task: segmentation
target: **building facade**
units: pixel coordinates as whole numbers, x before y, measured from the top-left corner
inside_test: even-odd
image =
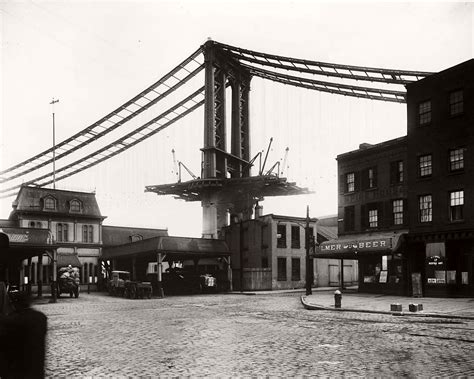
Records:
[[[233,286],[234,290],[272,290],[305,288],[307,270],[306,229],[308,221],[310,240],[321,242],[332,238],[335,232],[334,227],[330,227],[331,222],[326,222],[319,230],[316,218],[295,217],[271,214],[263,215],[256,212],[256,218],[232,224],[223,229],[224,237],[231,251]],[[314,250],[311,245],[309,252],[311,256],[309,263],[311,267],[309,273],[312,286],[328,286],[330,277],[329,270],[334,265],[332,277],[339,279],[339,263],[328,260],[318,262],[313,258]],[[354,262],[348,262],[346,269],[348,280],[352,283],[357,274],[354,270]]]
[[[341,260],[341,267],[347,259],[358,260],[358,282],[359,290],[365,292],[378,292],[400,294],[405,293],[408,283],[406,275],[407,253],[403,242],[408,230],[407,201],[406,158],[407,151],[406,136],[374,145],[361,144],[359,149],[338,156],[339,191],[338,200],[338,238],[322,243],[317,256]]]
[[[408,194],[410,234],[409,247],[413,259],[411,271],[420,273],[424,292],[428,295],[439,296],[474,295],[474,100],[474,59],[470,60],[407,86],[407,109],[408,175],[409,189]]]
[[[37,292],[38,286],[49,286],[53,279],[53,249],[56,255],[58,267],[70,265],[80,267],[80,278],[82,289],[97,290],[105,276],[105,266],[101,259],[103,248],[127,244],[156,237],[168,235],[167,229],[163,229],[111,226],[104,226],[103,222],[106,217],[101,214],[94,192],[83,192],[46,188],[22,186],[12,205],[12,210],[8,220],[0,220],[0,228],[21,255],[25,251],[39,251],[36,255],[26,253],[30,258],[23,260],[19,266],[5,263],[0,268],[0,279],[21,286],[28,284],[33,292]],[[32,238],[41,232],[45,235],[43,243],[39,244],[38,237]]]
[[[407,86],[407,136],[373,145],[361,144],[359,149],[338,156],[339,188],[338,206],[339,234],[338,239],[322,243],[318,256],[344,259],[350,257],[359,260],[359,290],[363,292],[374,292],[413,295],[442,296],[472,296],[474,292],[474,118],[474,60],[470,60]]]

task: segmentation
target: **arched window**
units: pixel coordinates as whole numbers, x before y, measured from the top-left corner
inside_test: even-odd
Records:
[[[42,223],[41,222],[37,222],[36,224],[36,228],[42,228]]]
[[[56,202],[54,198],[52,197],[46,197],[44,200],[44,209],[49,210],[55,210],[56,208]]]
[[[81,202],[78,200],[75,199],[70,201],[70,212],[76,213],[80,213],[82,210]]]
[[[33,221],[32,220],[29,224],[29,225],[31,228],[35,228],[35,222]]]

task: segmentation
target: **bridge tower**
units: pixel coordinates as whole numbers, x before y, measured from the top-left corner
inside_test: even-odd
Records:
[[[251,219],[254,209],[265,196],[276,196],[309,193],[308,189],[300,188],[277,175],[261,172],[256,176],[251,176],[251,169],[253,162],[250,157],[249,97],[251,77],[250,72],[228,53],[223,50],[214,41],[210,40],[203,45],[205,71],[204,140],[202,150],[201,177],[185,182],[178,179],[178,183],[147,186],[146,191],[164,195],[173,195],[188,201],[201,201],[203,212],[203,226],[202,237],[207,238],[218,238],[218,231],[229,222]],[[229,125],[226,125],[226,101],[231,101],[230,148],[227,144],[227,134]],[[229,85],[231,89],[231,99],[226,99],[226,89]]]

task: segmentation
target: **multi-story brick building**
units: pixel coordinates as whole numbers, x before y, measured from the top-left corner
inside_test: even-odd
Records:
[[[359,291],[378,292],[402,294],[407,286],[407,279],[403,269],[406,264],[406,251],[402,248],[404,235],[408,232],[406,169],[406,138],[402,137],[375,145],[361,144],[359,149],[338,156],[339,189],[338,204],[338,239],[322,242],[318,257],[358,260]]]
[[[407,85],[407,136],[373,145],[362,144],[358,150],[337,156],[340,188],[338,201],[339,227],[339,239],[322,243],[318,256],[345,258],[357,258],[359,262],[359,290],[389,293],[461,296],[474,294],[474,59]]]
[[[408,194],[410,235],[409,244],[410,253],[413,258],[411,271],[421,273],[425,293],[429,295],[474,295],[474,98],[474,59],[470,60],[407,86],[407,97],[408,183]]]

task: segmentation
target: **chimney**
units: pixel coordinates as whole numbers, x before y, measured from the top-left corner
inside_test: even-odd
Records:
[[[255,207],[255,219],[260,218],[263,214],[263,206],[260,206],[257,201],[257,203]]]

